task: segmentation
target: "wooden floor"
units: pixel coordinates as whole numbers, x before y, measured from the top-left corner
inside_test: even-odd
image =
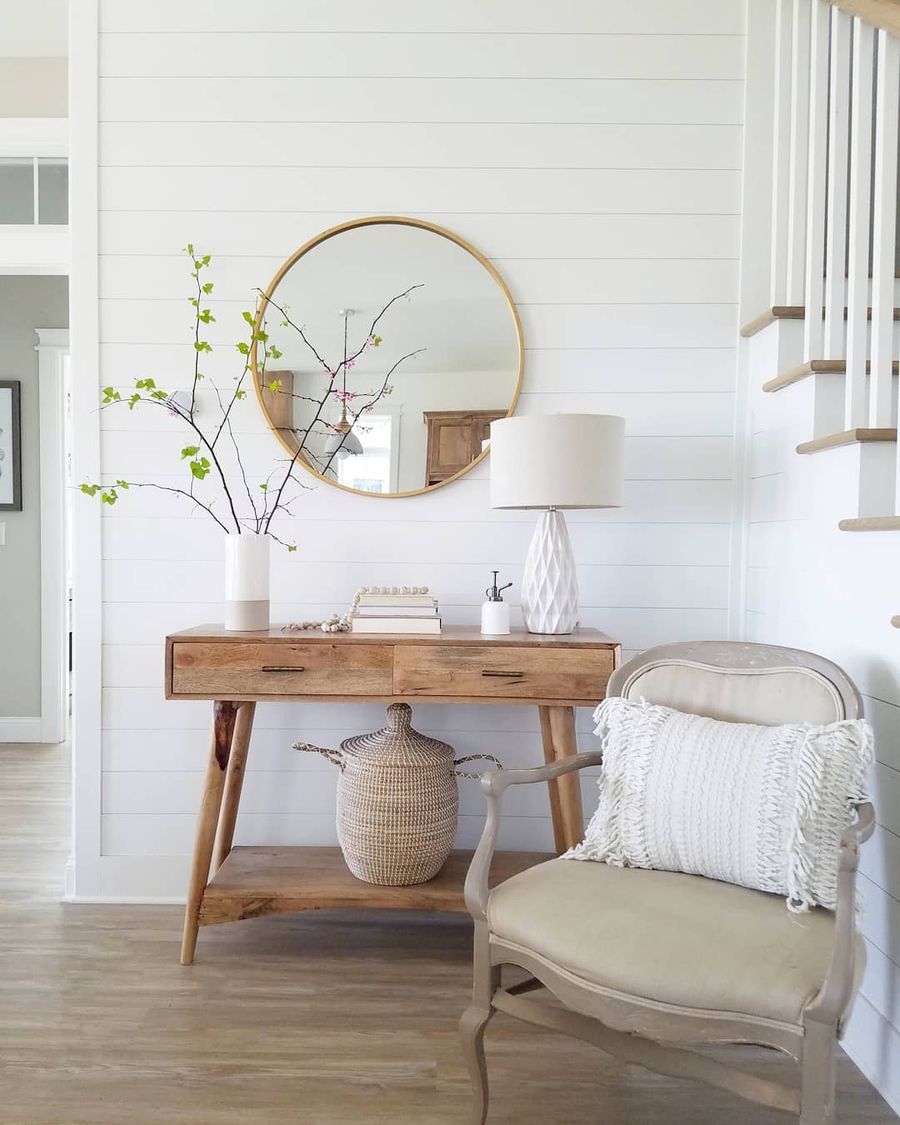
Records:
[[[58,903],[67,848],[68,767],[65,749],[0,747],[0,1122],[135,1125],[197,1123],[340,1125],[462,1123],[466,1118],[468,1086],[457,1046],[456,1022],[468,999],[469,929],[465,918],[331,913],[279,916],[201,930],[197,961],[190,969],[178,965],[181,913],[178,907],[65,906]],[[738,1125],[777,1125],[793,1120],[787,1114],[757,1109],[727,1095],[620,1065],[580,1043],[522,1027],[499,1015],[488,1030],[488,1055],[493,1084],[492,1125]],[[845,1057],[840,1066],[840,1125],[894,1121],[891,1113]],[[770,1077],[787,1073],[782,1061],[753,1052],[748,1061]]]

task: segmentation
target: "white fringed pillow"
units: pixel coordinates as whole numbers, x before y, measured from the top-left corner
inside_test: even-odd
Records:
[[[599,784],[600,800],[583,842],[570,850],[563,858],[601,861],[615,866],[647,868],[696,874],[786,896],[789,910],[803,913],[816,904],[835,909],[840,835],[853,819],[852,801],[864,800],[864,774],[873,757],[872,731],[865,720],[848,720],[820,726],[803,723],[769,726],[725,722],[621,698],[610,698],[595,710],[596,732],[603,740],[603,764]]]

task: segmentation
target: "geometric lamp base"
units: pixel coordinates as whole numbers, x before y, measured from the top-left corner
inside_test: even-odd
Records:
[[[521,604],[526,628],[530,633],[555,635],[572,633],[578,625],[578,586],[573,553],[564,515],[560,510],[552,509],[542,511],[533,535],[525,565],[521,597]]]

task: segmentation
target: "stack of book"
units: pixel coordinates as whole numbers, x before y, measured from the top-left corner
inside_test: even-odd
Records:
[[[439,634],[441,630],[441,620],[436,599],[427,594],[381,593],[366,593],[359,596],[357,607],[351,621],[352,633],[419,634]]]

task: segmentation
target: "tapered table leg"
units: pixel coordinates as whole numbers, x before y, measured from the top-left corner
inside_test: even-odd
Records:
[[[548,784],[549,801],[554,835],[554,845],[558,854],[566,850],[566,846],[562,832],[563,823],[558,782],[552,779]],[[544,759],[546,765],[553,764],[556,760],[550,721],[550,708],[546,706],[538,706]]]
[[[579,772],[574,772],[549,783],[551,812],[556,850],[560,853],[580,842],[584,835],[584,822]],[[539,707],[545,762],[560,761],[573,756],[577,753],[574,709],[570,707]]]
[[[208,881],[212,854],[220,812],[225,781],[238,707],[232,702],[215,701],[210,739],[210,750],[204,787],[200,808],[186,906],[181,954],[181,963],[185,965],[192,963],[199,927],[199,916],[203,893]]]
[[[231,851],[241,795],[246,763],[256,705],[255,701],[240,703],[236,719],[226,777],[212,864],[213,873],[219,868]]]

